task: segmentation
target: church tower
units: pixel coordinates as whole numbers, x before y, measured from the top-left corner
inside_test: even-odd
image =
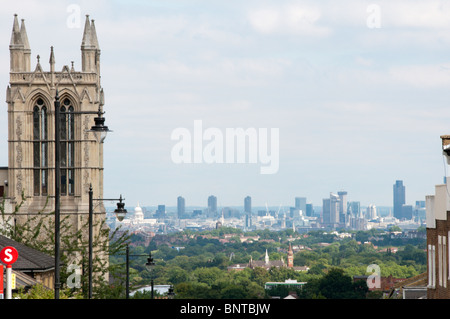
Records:
[[[22,194],[27,198],[18,212],[16,223],[22,223],[39,212],[48,213],[55,211],[55,96],[59,96],[61,114],[60,118],[61,180],[61,220],[68,216],[71,229],[75,231],[81,230],[88,217],[89,205],[89,184],[93,187],[94,199],[103,197],[103,141],[97,141],[94,135],[88,131],[94,124],[95,113],[103,110],[104,100],[103,90],[100,83],[100,51],[94,21],[87,16],[81,45],[81,69],[76,70],[72,61],[71,67],[64,65],[60,71],[56,71],[57,50],[51,46],[47,65],[37,54],[34,67],[31,68],[31,51],[23,19],[20,26],[16,14],[14,18],[10,46],[10,78],[6,93],[6,98],[8,113],[8,186],[5,191],[12,204],[20,203]],[[105,219],[105,210],[101,201],[96,201],[94,213],[94,225]],[[94,237],[100,231],[94,227]]]
[[[288,263],[287,267],[288,266],[290,268],[294,267],[294,256],[292,248],[291,243],[289,243],[289,247],[287,259]]]

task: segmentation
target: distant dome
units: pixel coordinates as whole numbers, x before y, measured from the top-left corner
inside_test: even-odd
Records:
[[[141,208],[138,203],[137,207],[135,207],[135,219],[142,220],[144,219],[144,215]]]

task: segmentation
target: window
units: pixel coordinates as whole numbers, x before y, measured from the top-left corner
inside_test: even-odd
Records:
[[[33,181],[34,195],[48,195],[48,137],[47,114],[47,108],[44,102],[41,98],[38,98],[33,108]]]
[[[438,259],[439,283],[440,286],[443,286],[443,264],[442,259],[443,261],[442,242],[442,236],[438,235]]]
[[[60,111],[60,126],[61,172],[61,195],[74,195],[74,132],[75,134],[74,125],[74,109],[71,101],[66,97],[63,101]]]
[[[450,259],[449,261],[450,255],[450,230],[448,233],[447,239],[448,237],[447,252],[447,258],[448,272],[447,270],[448,276],[449,281],[450,279]]]
[[[436,281],[435,256],[435,245],[428,245],[428,287],[431,288],[435,288]]]
[[[442,280],[443,282],[443,287],[446,288],[447,286],[447,249],[446,245],[447,241],[446,236],[442,236],[442,260],[443,266],[442,264],[443,270]]]

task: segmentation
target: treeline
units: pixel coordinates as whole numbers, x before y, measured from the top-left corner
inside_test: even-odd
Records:
[[[226,298],[268,298],[275,294],[282,297],[290,291],[295,291],[300,298],[343,298],[362,298],[367,295],[365,282],[353,283],[353,276],[368,275],[367,267],[372,264],[377,264],[380,268],[383,278],[391,275],[396,278],[410,278],[426,271],[426,263],[425,240],[402,240],[401,245],[395,253],[389,244],[391,236],[372,231],[355,233],[353,237],[342,239],[335,235],[319,231],[306,234],[295,233],[291,230],[276,232],[265,230],[243,233],[239,230],[225,227],[216,230],[201,232],[186,231],[157,238],[146,247],[141,246],[133,247],[133,254],[147,254],[151,251],[156,263],[155,269],[151,275],[145,268],[146,257],[137,257],[132,259],[130,265],[131,283],[133,287],[148,285],[152,276],[156,284],[170,284],[174,286],[177,298],[211,298],[215,299]],[[266,270],[262,268],[246,269],[239,271],[228,271],[227,267],[233,264],[247,265],[250,259],[263,260],[267,249],[271,261],[283,259],[287,263],[287,252],[290,242],[294,247],[301,246],[301,250],[294,252],[294,266],[307,266],[310,270],[301,272],[285,267]],[[265,282],[283,282],[288,279],[308,283],[300,290],[279,288],[270,290],[264,290]],[[346,288],[331,294],[329,286],[338,287],[327,283],[330,279],[342,283],[338,286]],[[388,243],[385,247],[374,247],[363,239],[374,239]],[[120,266],[124,263],[123,256],[113,256],[110,263]],[[240,238],[244,236],[259,236],[259,240],[241,243]],[[226,237],[228,242],[223,243],[219,240]],[[138,237],[132,237],[131,241],[139,241]]]

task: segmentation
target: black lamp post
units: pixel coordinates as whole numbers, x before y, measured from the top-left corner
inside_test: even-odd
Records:
[[[92,297],[92,290],[93,284],[92,286],[93,266],[93,209],[93,192],[92,185],[90,185],[89,192],[89,220],[88,225],[89,223],[89,257],[88,266],[89,270],[88,289],[89,289],[88,294],[89,299],[93,298]],[[117,203],[117,208],[114,212],[119,220],[123,220],[128,210],[124,209],[125,203],[122,202],[122,195],[120,195],[120,199],[94,199],[96,200],[111,201],[115,200],[119,200],[119,203]]]
[[[129,252],[129,246],[127,243],[126,248],[126,299],[129,299],[129,293],[130,295],[129,286],[129,257],[132,256],[148,256],[146,255],[141,255],[143,254],[135,255],[130,255]],[[151,251],[147,260],[147,263],[145,264],[148,269],[149,266],[147,265],[151,264],[154,265],[153,260],[153,259],[151,256]],[[153,279],[152,281],[152,300],[153,298]]]
[[[175,295],[173,285],[171,285],[168,291],[168,299],[174,299]]]
[[[94,121],[95,125],[91,127],[91,129],[87,131],[89,132],[93,132],[96,138],[99,143],[103,143],[105,139],[108,132],[112,132],[112,131],[108,129],[108,127],[104,125],[105,119],[102,115],[104,114],[99,107],[97,114],[97,117],[94,118]]]
[[[55,268],[54,287],[55,293],[54,295],[55,299],[59,299],[60,287],[61,286],[60,279],[60,208],[61,192],[60,188],[61,182],[61,150],[60,139],[61,130],[60,126],[61,116],[60,104],[58,90],[56,90],[55,100],[54,104],[55,108],[55,119],[54,117],[55,125]],[[103,143],[107,133],[111,131],[104,124],[105,119],[101,116],[105,113],[100,111],[100,106],[98,112],[92,112],[88,111],[82,112],[71,112],[71,114],[97,114],[97,116],[94,120],[95,124],[88,132],[93,132],[98,142]]]
[[[149,258],[148,257],[147,262],[145,265],[148,270],[149,270],[151,277],[151,299],[154,299],[154,290],[153,273],[153,269],[155,265],[155,264],[152,257],[151,258],[151,253],[150,251]]]
[[[61,164],[60,151],[60,103],[58,93],[56,90],[55,103],[54,101],[55,111],[55,278],[54,287],[55,293],[54,295],[55,299],[59,299],[60,281],[60,193],[61,175],[60,168]]]

